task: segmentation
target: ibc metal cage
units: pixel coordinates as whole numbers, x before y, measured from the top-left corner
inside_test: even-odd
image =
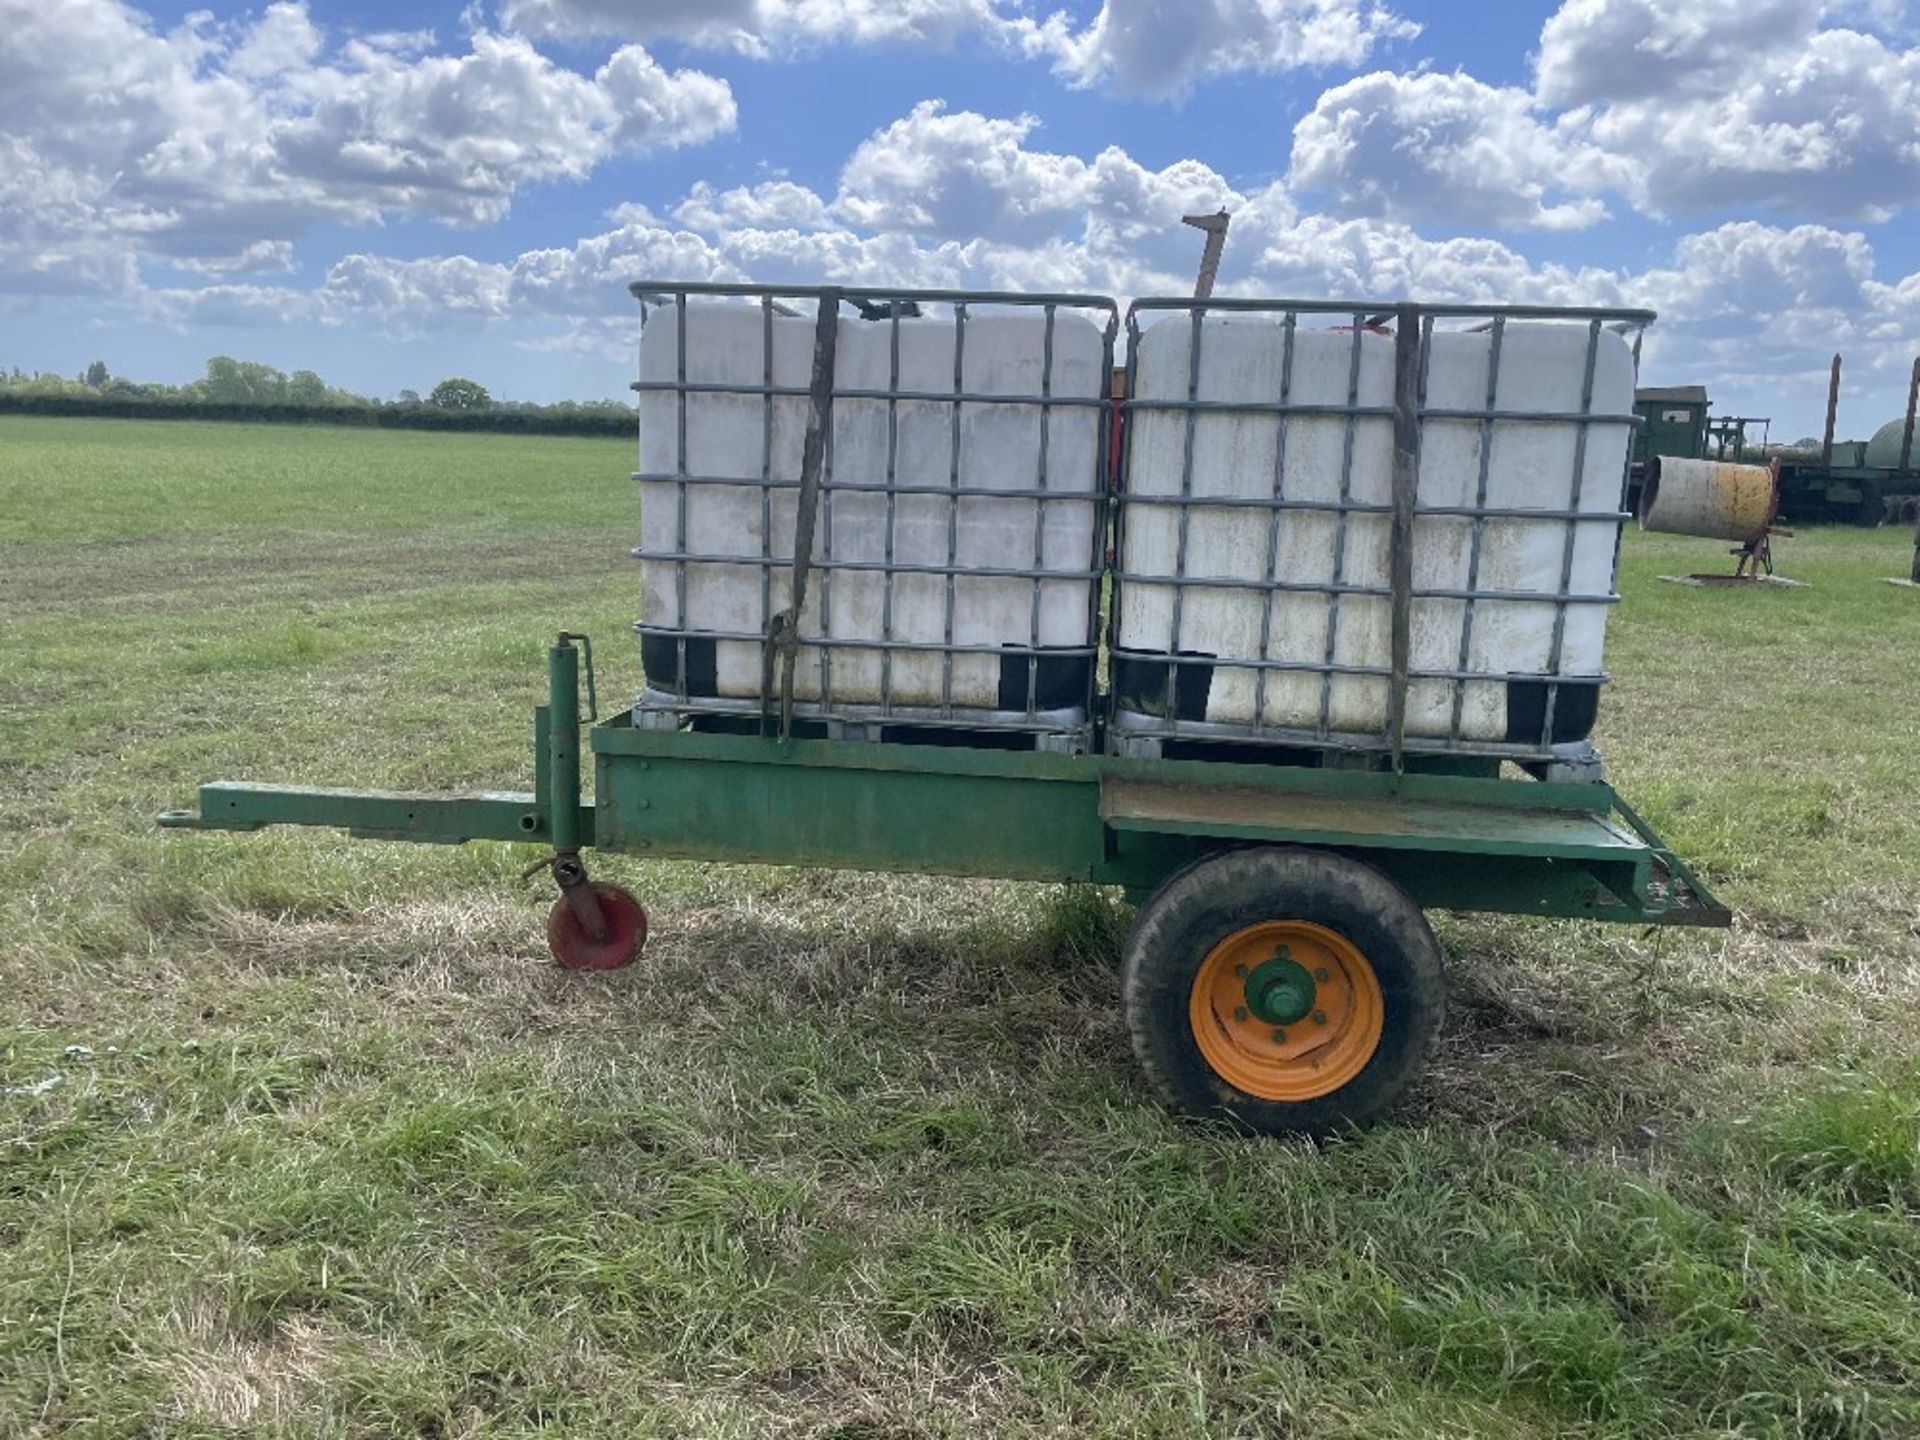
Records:
[[[1128,710],[1115,683],[1107,748],[1126,754],[1157,755],[1174,742],[1197,742],[1193,755],[1226,741],[1347,752],[1439,752],[1598,767],[1590,744],[1556,739],[1563,689],[1584,691],[1577,705],[1589,704],[1606,674],[1561,676],[1568,608],[1617,603],[1618,528],[1624,521],[1630,442],[1608,510],[1585,509],[1588,436],[1599,426],[1637,427],[1636,415],[1594,410],[1594,368],[1605,329],[1627,340],[1636,373],[1648,310],[1239,299],[1137,299],[1126,312],[1126,394],[1108,636],[1114,674],[1145,675],[1158,703]],[[1496,741],[1461,736],[1462,709],[1469,684],[1503,678],[1469,666],[1477,605],[1498,600],[1549,603],[1554,607],[1549,662],[1539,676],[1540,728]],[[1117,642],[1117,624],[1126,590],[1138,586],[1169,587],[1172,607],[1171,650],[1178,651],[1181,613],[1192,590],[1239,588],[1264,592],[1257,653],[1229,658],[1128,649]],[[1578,409],[1559,411],[1497,409],[1503,344],[1510,322],[1535,320],[1585,326],[1585,366]],[[1570,503],[1561,508],[1488,505],[1488,482],[1495,427],[1512,422],[1550,422],[1576,426]],[[1278,391],[1264,400],[1209,400],[1199,395],[1204,318],[1227,315],[1270,316],[1283,329],[1284,347]],[[1271,417],[1276,430],[1272,494],[1252,497],[1196,494],[1193,469],[1195,425],[1206,411]],[[1205,682],[1203,667],[1253,672],[1255,719],[1266,716],[1269,681],[1276,672],[1302,672],[1319,678],[1319,724],[1301,727],[1208,722],[1182,713],[1183,676]],[[1565,535],[1557,590],[1517,592],[1485,588],[1480,581],[1487,520],[1564,521]],[[1217,504],[1265,512],[1267,573],[1261,580],[1197,578],[1188,573],[1188,532],[1194,511]],[[1423,506],[1416,496],[1421,438],[1433,424],[1477,424],[1479,431],[1477,492],[1470,505]],[[1303,416],[1345,417],[1345,440],[1337,499],[1299,498],[1286,493],[1287,442],[1291,423]],[[1487,331],[1490,347],[1484,406],[1443,408],[1427,404],[1428,369],[1435,330]],[[1351,331],[1346,400],[1337,404],[1299,403],[1292,393],[1295,341],[1304,319]],[[1185,438],[1179,494],[1142,494],[1130,488],[1135,423],[1155,408],[1185,416]],[[1413,529],[1416,519],[1451,515],[1471,523],[1466,585],[1460,588],[1416,588],[1413,582]],[[1184,398],[1143,398],[1138,394],[1140,339],[1153,322],[1178,325],[1182,314],[1191,328]],[[1332,582],[1298,581],[1274,574],[1283,526],[1302,511],[1334,516]],[[1295,591],[1329,596],[1323,654],[1315,661],[1269,659],[1276,601]],[[1392,658],[1387,664],[1354,665],[1336,661],[1343,599],[1376,596],[1391,604]],[[1410,613],[1415,599],[1457,600],[1464,606],[1457,660],[1451,667],[1414,668],[1410,663]],[[1391,504],[1353,499],[1354,430],[1369,417],[1393,423],[1394,451]],[[1149,507],[1172,507],[1179,516],[1176,560],[1168,574],[1125,568],[1127,518]],[[1355,733],[1329,723],[1336,676],[1372,676],[1388,684],[1387,723],[1378,733]],[[1346,576],[1348,518],[1360,513],[1388,517],[1391,584],[1353,584]],[[1573,589],[1576,535],[1589,524],[1617,527],[1607,586],[1596,594]],[[1408,685],[1421,679],[1451,684],[1452,722],[1444,736],[1405,734]],[[1361,347],[1367,334],[1384,335],[1390,326],[1396,350],[1393,404],[1360,403]]]
[[[640,281],[629,287],[640,303],[643,328],[664,307],[677,318],[677,351],[672,379],[636,379],[635,391],[671,395],[677,428],[673,468],[634,471],[635,481],[672,486],[676,512],[671,546],[635,546],[635,558],[671,567],[677,625],[636,624],[649,674],[634,720],[646,728],[773,729],[877,740],[911,727],[922,740],[942,731],[1000,732],[1041,748],[1084,751],[1093,743],[1103,561],[1108,531],[1107,479],[1111,466],[1108,383],[1119,322],[1118,304],[1110,298],[1076,294]],[[969,322],[986,314],[1037,312],[1044,318],[1040,383],[1035,392],[1004,393],[968,390],[965,381]],[[1030,485],[971,489],[962,485],[962,433],[969,406],[1037,410],[1039,439]],[[702,474],[688,466],[688,404],[710,394],[759,400],[761,473],[756,477]],[[753,383],[690,379],[687,350],[689,301],[746,306],[760,316],[761,367]],[[963,576],[1026,582],[1032,591],[1025,646],[970,644],[955,640],[956,595]],[[757,555],[700,553],[688,545],[688,496],[703,485],[757,489],[761,539]],[[1034,548],[986,568],[958,563],[963,501],[1031,501]],[[702,626],[687,610],[689,566],[740,567],[757,573],[765,631]],[[949,453],[945,483],[916,483],[897,476],[902,404],[950,406]],[[865,388],[835,383],[833,330],[844,305],[891,332],[888,384]],[[885,473],[836,472],[832,407],[836,401],[882,402],[886,408]],[[690,650],[731,641],[761,647],[766,658],[757,698],[702,694],[689,684]],[[950,319],[953,327],[952,388],[909,388],[901,379],[902,322],[917,317]],[[1092,395],[1055,394],[1055,326],[1067,312],[1093,320],[1100,337],[1099,385]],[[1071,406],[1094,410],[1094,472],[1071,490],[1049,468],[1050,415]],[[945,497],[946,553],[940,564],[905,561],[896,552],[896,507],[903,497]],[[884,496],[884,547],[877,561],[833,554],[835,497]],[[944,625],[939,641],[896,637],[896,580],[911,575],[944,577]],[[853,572],[880,575],[882,596],[878,635],[832,633],[835,576]],[[1077,581],[1088,589],[1084,644],[1042,647],[1042,586]],[[1044,551],[1048,506],[1086,504],[1092,518],[1090,551],[1070,568],[1048,563]],[[816,321],[811,384],[775,383],[775,320],[796,317]],[[959,655],[992,656],[1002,665],[999,704],[984,709],[955,704],[953,667]],[[780,473],[774,461],[775,401],[788,397],[811,406],[800,474]],[[941,673],[938,705],[897,702],[894,658],[902,652],[937,652]],[[850,651],[879,652],[879,696],[851,701],[835,694],[835,656]],[[788,555],[775,546],[775,496],[795,496],[795,541]],[[818,661],[817,698],[794,699],[793,668],[800,648]],[[817,609],[806,591],[817,573]]]

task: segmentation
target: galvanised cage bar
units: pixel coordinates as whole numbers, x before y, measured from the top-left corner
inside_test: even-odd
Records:
[[[674,373],[633,383],[645,409],[650,394],[670,398],[675,423],[671,466],[650,468],[644,462],[633,474],[654,504],[671,495],[675,521],[667,544],[640,543],[633,552],[656,576],[670,566],[673,588],[672,623],[644,618],[636,625],[649,682],[634,711],[641,726],[672,730],[693,716],[699,729],[722,730],[769,719],[777,706],[806,733],[840,735],[899,724],[1034,733],[1044,748],[1084,750],[1091,744],[1109,453],[1108,383],[1119,320],[1117,303],[1107,297],[966,290],[790,287],[744,284],[641,281],[632,286],[646,325],[664,309],[674,317]],[[818,668],[812,696],[776,686],[770,648],[757,695],[720,693],[702,660],[723,645],[769,648],[769,628],[782,612],[783,584],[793,584],[797,644]],[[1039,384],[1031,390],[980,390],[967,387],[969,327],[984,315],[1037,313],[1042,320]],[[1038,415],[1031,484],[969,484],[962,473],[963,425],[990,407]],[[700,379],[688,369],[689,302],[737,303],[758,312],[758,361],[753,378]],[[688,451],[689,410],[715,396],[758,402],[758,474],[703,473]],[[983,581],[1025,582],[1029,590],[1021,672],[1006,680],[1010,646],[955,638],[963,587]],[[757,492],[758,543],[749,554],[700,548],[689,538],[689,497],[711,488]],[[1024,501],[1032,507],[1032,548],[986,565],[962,562],[960,529],[965,509]],[[823,322],[845,305],[887,329],[887,382],[877,386],[852,385],[835,376],[836,327]],[[689,614],[689,573],[732,570],[757,574],[760,628],[728,627]],[[902,322],[938,315],[952,324],[950,387],[910,386],[902,377]],[[936,481],[901,475],[901,408],[943,406],[948,414],[944,477]],[[834,413],[860,401],[885,406],[884,468],[878,472],[836,465]],[[1056,390],[1055,336],[1065,313],[1089,318],[1098,329],[1097,383],[1073,394]],[[835,554],[834,506],[854,504],[853,497],[873,497],[884,503],[884,536],[878,556]],[[900,511],[921,497],[945,501],[945,553],[937,560],[906,558],[898,547]],[[812,383],[781,383],[776,376],[776,324],[809,316],[815,320]],[[802,453],[799,473],[778,462],[776,405],[814,404],[819,458]],[[940,634],[901,638],[901,594],[906,576],[942,581]],[[1084,628],[1078,644],[1044,643],[1042,604],[1064,581],[1084,588]],[[1063,474],[1050,449],[1056,412],[1090,411],[1090,449],[1077,473]],[[863,575],[877,578],[880,591],[878,626],[859,631],[835,623],[836,593]],[[995,703],[966,705],[955,698],[955,662],[962,655],[999,663],[1004,674]],[[1069,567],[1047,553],[1048,518],[1068,506],[1084,508],[1088,544]],[[903,700],[896,680],[903,657],[929,652],[939,654],[939,694]],[[834,662],[849,652],[878,652],[878,694],[850,693]],[[790,534],[812,534],[814,544],[780,543],[788,502],[795,508]],[[808,572],[818,572],[817,606],[807,592]]]
[[[1352,301],[1152,298],[1136,301],[1127,312],[1126,410],[1110,635],[1115,679],[1112,749],[1151,756],[1171,741],[1237,741],[1330,750],[1463,753],[1593,764],[1591,747],[1566,733],[1561,691],[1578,687],[1587,712],[1605,673],[1563,674],[1569,608],[1613,605],[1632,427],[1630,382],[1619,409],[1595,409],[1595,367],[1604,336],[1622,336],[1637,371],[1641,330],[1654,316],[1639,310],[1485,305],[1411,305]],[[1538,720],[1497,739],[1463,734],[1462,711],[1470,685],[1509,678],[1471,665],[1476,622],[1489,604],[1551,604],[1548,653],[1528,696]],[[1585,335],[1578,405],[1553,409],[1501,407],[1503,352],[1516,321],[1576,327]],[[1489,480],[1498,426],[1572,426],[1572,475],[1560,478],[1560,503],[1490,504]],[[1195,486],[1195,434],[1214,416],[1273,417],[1271,493],[1209,493]],[[1202,394],[1204,340],[1231,319],[1274,322],[1283,347],[1276,387],[1261,398],[1210,399]],[[1483,557],[1489,521],[1558,522],[1562,533],[1556,583],[1549,589],[1501,589],[1483,582]],[[1193,593],[1237,591],[1262,597],[1258,641],[1251,654],[1191,654],[1182,642],[1184,617]],[[1210,508],[1236,509],[1266,530],[1264,571],[1251,577],[1198,573],[1189,547],[1194,515]],[[1415,494],[1423,441],[1438,427],[1464,425],[1478,431],[1478,473],[1470,504],[1434,504]],[[1485,399],[1476,405],[1430,404],[1428,390],[1436,333],[1487,336]],[[1336,495],[1303,497],[1288,493],[1290,437],[1313,418],[1341,420],[1344,432]],[[1312,320],[1345,322],[1346,391],[1339,401],[1302,401],[1295,393],[1296,351]],[[1415,526],[1448,517],[1469,528],[1464,584],[1414,583]],[[1392,609],[1393,654],[1360,664],[1340,660],[1342,613],[1355,596],[1386,601]],[[1151,490],[1138,474],[1138,436],[1157,414],[1177,415],[1184,430],[1177,492]],[[1412,609],[1418,601],[1457,602],[1460,634],[1451,664],[1413,665],[1409,652]],[[1276,610],[1292,596],[1326,597],[1323,643],[1317,656],[1277,658],[1272,653]],[[1142,393],[1142,339],[1183,317],[1187,334],[1183,394]],[[1332,575],[1309,579],[1286,575],[1280,549],[1289,524],[1332,516]],[[1355,495],[1356,437],[1367,423],[1396,432],[1391,496],[1383,501]],[[1389,697],[1383,724],[1366,732],[1336,724],[1331,713],[1338,676],[1386,681]],[[1255,689],[1251,717],[1238,723],[1195,715],[1194,695],[1222,671],[1250,673]],[[1389,577],[1358,581],[1347,574],[1353,517],[1380,517],[1391,526]],[[1150,570],[1130,564],[1129,528],[1156,509],[1178,515],[1171,564]],[[1318,678],[1318,707],[1310,725],[1268,723],[1272,677],[1290,673]],[[1165,647],[1141,649],[1126,632],[1129,592],[1147,588],[1171,594]],[[1407,734],[1404,715],[1410,685],[1425,681],[1451,687],[1451,715],[1441,734]],[[1612,527],[1614,535],[1604,586],[1585,590],[1573,584],[1576,543],[1583,527]],[[1623,436],[1619,474],[1596,509],[1587,465],[1588,436],[1606,426]],[[1394,389],[1370,400],[1362,395],[1362,350],[1372,336],[1395,347]]]

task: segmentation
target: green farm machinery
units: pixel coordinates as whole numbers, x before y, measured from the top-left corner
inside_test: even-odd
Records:
[[[1888,420],[1867,441],[1835,439],[1842,359],[1838,354],[1832,360],[1823,440],[1788,446],[1769,443],[1766,417],[1710,415],[1705,386],[1650,387],[1639,390],[1635,407],[1643,422],[1636,441],[1628,508],[1639,513],[1644,482],[1654,461],[1661,458],[1759,464],[1778,462],[1778,519],[1783,523],[1877,526],[1883,523],[1914,525],[1920,521],[1920,469],[1914,449],[1915,400],[1920,394],[1920,360],[1915,364],[1905,417]]]
[[[668,318],[641,364],[643,559],[657,594],[642,610],[650,701],[601,717],[589,644],[563,633],[548,648],[548,701],[533,712],[530,792],[418,794],[215,781],[159,824],[184,831],[319,825],[382,841],[534,844],[558,888],[547,936],[560,965],[608,970],[635,960],[647,938],[646,910],[588,854],[1117,886],[1139,910],[1124,949],[1123,1005],[1139,1061],[1170,1104],[1260,1131],[1326,1132],[1379,1115],[1417,1074],[1444,1014],[1441,956],[1425,908],[1658,925],[1727,926],[1730,913],[1606,781],[1582,727],[1597,680],[1571,660],[1582,606],[1611,598],[1579,580],[1577,534],[1618,532],[1632,413],[1602,393],[1645,313],[1179,299],[1134,304],[1124,400],[1111,398],[1112,302],[1093,297],[645,284],[634,293]],[[1499,500],[1499,434],[1510,424],[1564,424],[1571,494],[1531,509]],[[1209,437],[1258,432],[1293,447],[1236,497],[1209,494]],[[1567,339],[1570,399],[1519,403],[1502,379],[1501,354]],[[1211,399],[1202,341],[1273,347],[1272,385]],[[1038,485],[966,468],[1023,415],[1042,417]],[[1540,622],[1540,678],[1514,678],[1480,653],[1507,613]],[[1195,538],[1215,511],[1257,521],[1260,552],[1237,581]],[[964,642],[965,624],[1021,588],[1018,627],[1067,626],[1058,644]],[[1420,451],[1444,455],[1443,433],[1472,443],[1465,502],[1428,492]],[[1026,557],[985,567],[967,555],[969,529],[1014,516]],[[1444,525],[1469,538],[1475,561],[1451,581],[1427,573],[1425,539]],[[1268,629],[1230,658],[1218,628],[1204,659],[1191,637],[1234,604]],[[1536,590],[1493,570],[1515,535],[1540,541]],[[1187,605],[1155,650],[1138,639],[1157,586]],[[738,554],[701,528],[717,494],[744,516]],[[996,342],[1033,382],[1016,392],[971,365]],[[732,325],[748,338],[735,371],[702,360],[700,346]],[[716,625],[724,568],[763,610]],[[951,346],[941,390],[909,371],[916,344]],[[1470,406],[1440,395],[1446,366],[1479,365]],[[951,445],[938,485],[914,479],[913,448]],[[1000,723],[968,721],[961,694],[977,671]],[[1288,604],[1323,626],[1302,652],[1287,659]],[[1419,639],[1436,613],[1452,617],[1447,660],[1435,664]],[[1174,561],[1142,562],[1157,512],[1170,518]],[[862,576],[882,603],[872,629],[852,639]],[[728,694],[729,645],[758,669],[740,697]],[[1377,698],[1376,726],[1341,728],[1341,705]],[[1065,368],[1084,338],[1063,316],[1076,305],[1091,313],[1084,367]],[[1309,595],[1296,540],[1331,564]],[[748,419],[750,466],[716,463]],[[1297,721],[1273,721],[1290,684],[1305,698]],[[1495,739],[1471,729],[1488,704],[1506,717]],[[1156,453],[1175,457],[1163,492],[1147,474]],[[1054,534],[1091,547],[1085,558],[1047,552]],[[1175,340],[1185,345],[1161,389],[1155,367]],[[909,694],[922,659],[934,699]],[[1074,529],[1039,513],[1081,506]],[[875,689],[852,702],[866,655]],[[1324,491],[1306,466],[1331,456]],[[1331,389],[1309,391],[1321,355]]]

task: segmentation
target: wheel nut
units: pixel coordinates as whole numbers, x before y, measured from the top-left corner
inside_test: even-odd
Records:
[[[1249,972],[1248,967],[1243,964],[1235,966],[1235,971],[1236,977],[1244,979],[1248,976]]]
[[[1245,1022],[1249,1017],[1248,1009],[1244,1006],[1240,1006],[1235,1008],[1234,1015],[1235,1020],[1239,1022]]]
[[[1330,979],[1330,971],[1325,967],[1320,967],[1313,972],[1315,981],[1323,983]]]
[[[1273,1039],[1276,1044],[1284,1044],[1286,1041],[1286,1031],[1277,1028],[1273,1033]]]
[[[1324,1011],[1320,1011],[1316,1010],[1312,1016],[1313,1022],[1317,1025],[1325,1025],[1327,1022],[1327,1017]]]

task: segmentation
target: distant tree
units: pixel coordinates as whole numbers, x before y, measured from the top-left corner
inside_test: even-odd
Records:
[[[226,356],[216,356],[207,360],[205,377],[195,387],[203,399],[222,404],[281,403],[287,399],[288,379],[281,371],[259,362],[238,361]]]
[[[104,361],[96,360],[88,366],[82,381],[91,388],[100,389],[106,385],[110,377],[110,373]]]
[[[485,388],[476,382],[462,377],[450,377],[436,385],[429,396],[428,403],[437,408],[463,411],[488,409],[492,404],[491,397]]]
[[[397,397],[397,403],[405,405],[417,405],[421,403],[421,397],[418,391],[409,388],[400,390]]]
[[[317,373],[306,369],[294,371],[287,381],[286,396],[288,402],[296,405],[315,406],[326,404],[333,398],[328,386]]]
[[[6,388],[17,393],[36,395],[70,395],[83,396],[90,393],[84,382],[84,371],[77,380],[54,372],[35,372],[31,374],[15,368],[6,379]]]

